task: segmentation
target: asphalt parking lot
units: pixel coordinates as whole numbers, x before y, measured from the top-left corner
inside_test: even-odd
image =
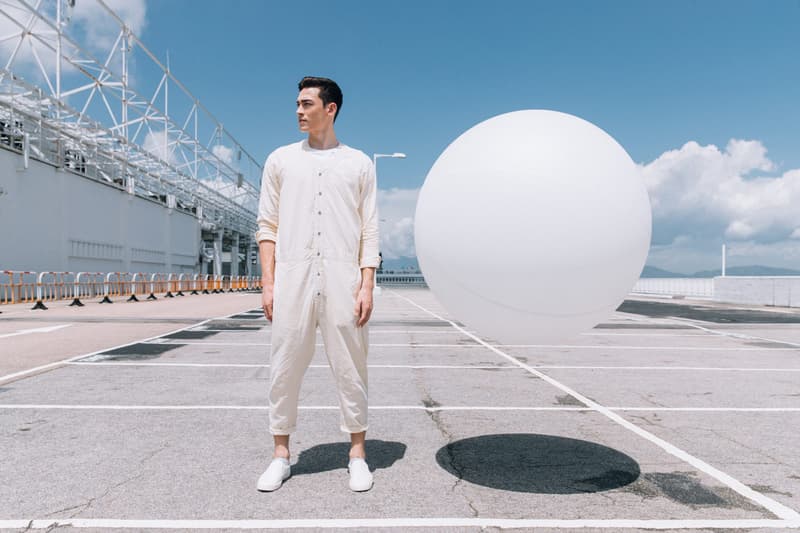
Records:
[[[380,296],[371,322],[369,462],[374,471],[375,487],[362,495],[347,490],[347,438],[338,431],[338,401],[321,342],[303,385],[298,433],[293,437],[293,476],[275,493],[256,492],[255,482],[269,461],[271,439],[266,428],[270,330],[254,294],[227,295],[189,314],[190,301],[174,303],[155,332],[109,340],[101,348],[90,338],[81,354],[79,335],[60,359],[33,373],[13,367],[0,380],[0,446],[3,468],[0,490],[0,527],[9,530],[48,528],[58,530],[290,529],[418,530],[469,531],[500,529],[571,531],[614,530],[800,530],[800,447],[800,313],[769,309],[746,309],[707,303],[630,299],[603,324],[565,344],[501,346],[486,340],[457,322],[426,289],[386,289]],[[0,338],[3,356],[25,360],[23,351],[53,343],[85,326],[97,307],[82,314],[56,310],[52,318],[24,313],[0,315],[0,326],[7,335],[31,321],[76,324],[20,347],[17,337]],[[116,311],[118,321],[163,303]]]

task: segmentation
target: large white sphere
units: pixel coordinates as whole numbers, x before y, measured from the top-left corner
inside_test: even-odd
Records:
[[[431,290],[452,315],[487,338],[507,344],[531,344],[557,341],[587,330],[610,316],[631,290],[641,272],[648,253],[651,234],[651,213],[648,195],[638,168],[620,145],[602,129],[573,115],[547,110],[523,110],[493,117],[467,130],[442,153],[429,172],[419,195],[415,221],[415,241],[420,267]]]

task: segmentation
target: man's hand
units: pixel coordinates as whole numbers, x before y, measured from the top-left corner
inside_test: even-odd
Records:
[[[373,308],[373,295],[372,288],[367,286],[362,286],[359,290],[356,299],[354,313],[357,318],[357,326],[360,327],[364,326],[368,321],[371,315]]]
[[[274,285],[271,283],[264,283],[262,290],[262,307],[264,311],[266,317],[268,321],[272,322],[273,316],[273,295]]]

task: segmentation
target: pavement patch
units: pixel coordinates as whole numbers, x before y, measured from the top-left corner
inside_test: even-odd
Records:
[[[789,348],[800,349],[797,344],[783,342],[777,341],[772,341],[769,340],[765,341],[752,341],[743,343],[749,346],[761,347],[771,349],[780,348],[784,349]]]
[[[793,497],[793,494],[789,492],[777,490],[771,486],[767,485],[750,485],[750,488],[759,492],[766,493],[782,495],[791,498]]]
[[[232,320],[213,320],[206,322],[204,325],[206,329],[213,330],[247,331],[259,331],[265,326],[249,323],[242,323],[242,321]]]
[[[588,407],[584,403],[573,396],[569,395],[561,395],[556,397],[556,405],[569,406]]]
[[[783,324],[788,323],[795,324],[800,323],[800,314],[784,313],[779,313],[767,311],[746,309],[734,309],[715,306],[707,306],[687,304],[680,304],[634,300],[626,300],[617,310],[623,312],[647,316],[655,318],[665,318],[676,317],[722,324],[733,323],[745,323],[749,324],[758,323]]]
[[[661,324],[649,323],[645,324],[639,323],[602,323],[595,326],[593,329],[628,329],[651,330],[682,330],[695,329],[690,326],[678,324]]]
[[[637,486],[632,486],[631,490],[642,496],[647,497],[649,491],[651,498],[653,491],[674,501],[693,508],[710,507],[756,510],[760,508],[727,487],[710,487],[705,485],[698,480],[694,472],[651,472],[643,474]],[[651,488],[645,488],[649,484]]]
[[[217,331],[191,330],[186,330],[173,333],[159,337],[165,339],[182,339],[186,340],[195,339],[201,339],[216,335]]]
[[[238,319],[253,320],[263,318],[263,313],[256,314],[254,313],[242,313],[244,314],[239,314],[233,315],[229,318],[234,319]]]
[[[169,351],[186,345],[180,344],[162,344],[136,343],[100,353],[78,360],[82,362],[91,362],[115,360],[132,360],[153,359],[158,358],[165,353]]]

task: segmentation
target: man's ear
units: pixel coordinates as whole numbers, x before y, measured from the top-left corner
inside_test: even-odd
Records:
[[[337,104],[334,102],[330,102],[327,106],[327,111],[329,114],[333,114],[335,116],[337,109]]]

